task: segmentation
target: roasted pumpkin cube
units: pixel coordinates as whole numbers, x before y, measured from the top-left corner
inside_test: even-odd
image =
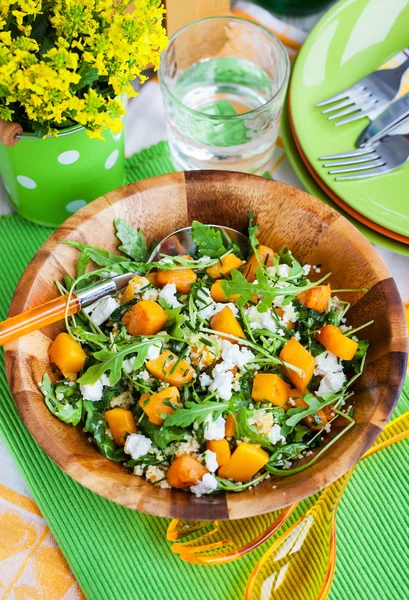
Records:
[[[331,295],[331,287],[328,285],[320,285],[316,287],[301,293],[298,297],[302,304],[307,307],[321,313],[328,309],[328,305]]]
[[[343,360],[352,360],[358,348],[358,343],[343,334],[340,328],[330,324],[325,326],[314,336],[316,340],[320,342],[326,349],[334,354],[339,358]]]
[[[256,402],[268,401],[277,406],[282,406],[287,402],[288,396],[288,391],[290,387],[283,379],[276,374],[258,373],[254,378],[251,396],[253,400],[258,401]]]
[[[222,279],[218,279],[213,283],[211,287],[210,294],[212,298],[215,302],[235,302],[240,296],[240,294],[235,294],[229,297],[226,297],[221,286],[221,283],[226,280]]]
[[[75,340],[66,332],[63,332],[58,335],[49,348],[48,352],[51,362],[55,364],[66,377],[79,372],[83,367],[87,356],[79,343]]]
[[[229,462],[224,466],[219,469],[218,474],[221,478],[232,479],[243,483],[249,481],[260,469],[265,466],[269,459],[269,455],[257,444],[252,444],[244,442],[241,442],[233,453]]]
[[[314,360],[312,355],[293,337],[282,349],[279,356],[282,361],[294,366],[301,370],[303,374],[299,374],[293,370],[283,366],[283,372],[297,388],[302,391],[306,389],[312,377],[314,370]]]
[[[229,414],[226,419],[225,428],[225,433],[226,437],[235,437],[236,435],[236,424],[237,412],[235,415]]]
[[[126,433],[127,434],[137,433],[137,429],[134,417],[132,411],[121,408],[115,408],[105,412],[105,417],[114,440],[119,446],[124,446]]]
[[[159,287],[163,287],[168,284],[175,284],[177,291],[184,294],[188,294],[190,292],[191,286],[197,279],[196,273],[191,269],[168,269],[170,270],[158,271],[156,274],[156,283]]]
[[[243,274],[247,281],[252,283],[256,278],[256,273],[260,266],[260,265],[255,254],[253,254],[249,259],[245,265],[243,269]],[[270,248],[261,244],[257,249],[260,261],[265,267],[270,267],[274,265],[275,252]]]
[[[145,286],[142,284],[148,285],[147,278],[137,275],[131,280],[124,290],[122,294],[121,301],[121,305],[135,298],[135,290],[136,286],[143,287]]]
[[[239,269],[242,265],[244,261],[232,253],[230,253],[222,258],[216,263],[207,269],[208,275],[213,279],[220,279],[222,275],[229,275],[232,269]]]
[[[160,380],[168,383],[173,386],[180,387],[185,384],[190,382],[194,376],[194,370],[186,361],[182,360],[169,350],[165,350],[158,358],[147,361],[146,366],[147,370],[155,377]]]
[[[206,446],[207,444],[207,449],[215,453],[217,462],[220,468],[229,463],[231,457],[231,453],[229,444],[227,440],[223,438],[219,440],[211,440],[207,441]]]
[[[234,315],[230,307],[227,306],[213,316],[210,320],[210,324],[212,329],[221,333],[229,334],[240,338],[244,338],[246,337],[242,328],[240,324]],[[225,338],[234,343],[235,341],[227,337]]]
[[[180,399],[178,388],[174,386],[169,386],[156,393],[151,395],[147,394],[142,395],[139,401],[139,405],[147,416],[149,421],[157,425],[162,425],[165,419],[164,415],[169,415],[173,413],[175,409],[182,406]]]
[[[172,463],[166,474],[166,478],[169,485],[173,487],[182,489],[190,487],[194,485],[203,478],[204,475],[209,472],[207,468],[195,458],[188,455],[184,455],[175,459]]]
[[[125,325],[128,332],[134,336],[149,335],[153,335],[162,330],[168,319],[168,317],[164,309],[156,302],[149,300],[142,300],[136,304],[123,316],[122,321]]]

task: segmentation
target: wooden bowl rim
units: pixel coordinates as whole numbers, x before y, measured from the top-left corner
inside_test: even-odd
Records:
[[[291,493],[278,495],[276,490],[262,495],[263,503],[259,503],[258,488],[238,494],[230,493],[198,498],[191,496],[187,503],[185,492],[158,489],[148,484],[155,492],[151,505],[138,504],[139,497],[147,492],[134,489],[130,499],[128,486],[115,485],[116,492],[106,486],[106,478],[90,470],[70,456],[71,462],[68,466],[63,446],[56,444],[54,439],[47,443],[36,427],[28,412],[21,410],[21,397],[16,393],[23,376],[20,361],[12,359],[12,353],[17,358],[25,338],[21,338],[5,346],[5,361],[7,377],[16,406],[28,430],[47,455],[66,473],[85,487],[105,498],[126,507],[160,517],[202,520],[248,518],[283,508],[294,502],[298,502],[322,489],[337,479],[353,466],[378,437],[397,403],[405,376],[405,369],[402,365],[407,362],[407,342],[399,350],[400,359],[398,367],[399,377],[392,381],[387,404],[384,408],[386,418],[380,426],[373,426],[366,430],[366,435],[357,452],[349,454],[344,463],[336,462],[330,472],[326,472],[325,485],[318,485],[313,476],[301,482],[295,481],[289,489]],[[61,239],[61,230],[84,215],[86,221],[93,218],[108,207],[137,193],[143,194],[150,190],[182,185],[187,186],[209,184],[225,185],[234,181],[238,185],[278,186],[292,205],[297,206],[297,197],[306,197],[318,215],[325,212],[334,216],[338,232],[355,248],[358,244],[364,251],[373,270],[383,276],[378,281],[387,280],[390,284],[390,291],[395,301],[400,301],[399,291],[387,268],[368,240],[346,219],[336,211],[316,198],[289,185],[252,175],[226,171],[190,171],[163,175],[126,185],[97,199],[66,220],[44,243],[27,266],[16,289],[10,307],[9,316],[27,309],[27,302],[35,277],[41,270],[42,262],[52,254],[49,249],[54,247],[55,240]],[[392,315],[390,339],[406,330],[405,314],[402,307]],[[24,300],[20,296],[20,291],[24,286],[26,294]],[[297,196],[291,195],[290,190],[296,190]],[[247,499],[239,506],[241,497]],[[185,501],[180,503],[181,493]],[[387,306],[387,314],[392,312]]]

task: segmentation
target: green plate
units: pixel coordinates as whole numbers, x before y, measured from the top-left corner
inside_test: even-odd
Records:
[[[391,251],[407,256],[409,256],[409,246],[382,235],[379,233],[370,229],[347,214],[331,200],[327,194],[322,190],[310,174],[302,159],[299,154],[292,136],[288,112],[287,103],[283,111],[281,122],[281,133],[287,156],[294,171],[305,188],[309,193],[332,207],[346,218],[372,243],[383,247]]]
[[[326,13],[310,34],[300,51],[295,64],[290,91],[290,104],[292,120],[301,146],[309,162],[332,191],[341,199],[365,217],[392,231],[409,237],[409,163],[394,172],[382,176],[353,181],[335,181],[318,157],[354,149],[357,136],[369,122],[366,118],[337,128],[315,105],[319,102],[347,88],[378,67],[409,45],[409,0],[342,0]]]

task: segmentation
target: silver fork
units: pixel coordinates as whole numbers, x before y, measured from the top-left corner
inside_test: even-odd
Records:
[[[395,68],[378,70],[373,72],[349,88],[317,104],[317,107],[325,106],[331,104],[333,105],[323,110],[321,114],[328,114],[328,120],[332,120],[349,115],[350,116],[334,123],[337,126],[352,122],[365,117],[373,118],[383,110],[390,103],[394,100],[398,93],[400,88],[402,78],[409,67],[409,48],[403,51],[407,58],[402,64]]]
[[[318,160],[326,161],[329,160],[334,162],[322,164],[324,168],[330,168],[328,174],[356,173],[339,177],[335,177],[335,181],[359,179],[376,176],[388,173],[397,169],[406,163],[409,159],[409,134],[404,135],[395,135],[387,136],[370,146],[347,152],[322,157]],[[333,167],[342,167],[335,169]]]

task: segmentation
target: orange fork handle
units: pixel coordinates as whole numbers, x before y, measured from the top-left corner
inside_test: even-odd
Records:
[[[67,304],[69,297],[67,294],[18,315],[11,317],[0,323],[0,346],[1,346],[15,339],[53,323],[58,321],[64,319],[67,309]],[[71,315],[77,313],[81,308],[81,301],[74,293],[70,298],[67,315]]]

